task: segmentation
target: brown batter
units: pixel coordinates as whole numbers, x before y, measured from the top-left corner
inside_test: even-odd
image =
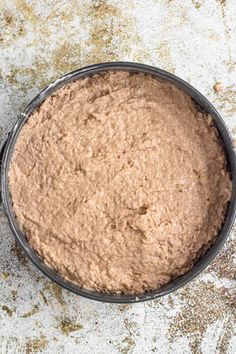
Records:
[[[47,99],[25,124],[18,138],[9,174],[9,181],[15,214],[31,245],[49,266],[66,278],[84,287],[112,293],[138,293],[159,287],[187,271],[214,241],[223,223],[228,201],[231,196],[231,182],[226,167],[226,159],[211,117],[202,114],[190,97],[175,87],[149,76],[117,71],[78,80],[62,88]]]

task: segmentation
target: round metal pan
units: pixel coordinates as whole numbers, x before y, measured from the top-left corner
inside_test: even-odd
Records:
[[[1,171],[1,194],[3,206],[11,228],[17,241],[28,257],[37,267],[44,274],[62,287],[72,292],[90,299],[106,302],[121,303],[132,303],[154,299],[165,295],[176,290],[191,281],[205,269],[217,254],[225,242],[233,224],[235,216],[236,204],[236,166],[235,151],[233,142],[229,132],[223,120],[220,115],[210,102],[198,91],[193,87],[178,77],[158,68],[137,63],[123,62],[109,62],[105,63],[97,64],[82,68],[65,75],[41,91],[28,105],[20,116],[13,129],[10,133],[2,152]],[[81,288],[70,282],[65,280],[57,273],[48,267],[44,262],[31,247],[19,227],[12,208],[12,203],[9,190],[8,181],[8,171],[12,155],[17,138],[23,125],[34,110],[50,95],[59,88],[66,84],[79,78],[92,75],[109,70],[125,70],[132,72],[150,74],[160,80],[164,80],[178,87],[187,93],[199,106],[204,112],[211,115],[218,130],[228,161],[228,169],[231,174],[233,188],[232,189],[232,197],[228,207],[227,213],[223,227],[219,233],[215,242],[208,251],[188,272],[160,288],[152,291],[140,294],[107,294]]]

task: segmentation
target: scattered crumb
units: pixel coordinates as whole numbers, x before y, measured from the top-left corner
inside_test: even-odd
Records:
[[[38,312],[39,312],[39,307],[38,305],[34,305],[32,310],[26,313],[21,316],[23,318],[27,318],[32,316]]]
[[[220,82],[216,82],[214,86],[213,87],[215,92],[218,93],[222,91],[223,87],[222,88],[222,83]]]
[[[169,306],[173,308],[174,306],[174,302],[172,297],[171,296],[170,294],[168,298],[168,304],[171,305]]]
[[[9,272],[2,272],[2,277],[4,280],[8,279],[8,278],[10,274]]]
[[[16,290],[12,290],[11,292],[13,301],[16,301],[17,293],[17,291]]]
[[[7,313],[9,317],[12,317],[13,312],[14,314],[15,309],[13,310],[11,310],[8,306],[4,305],[3,304],[2,309],[3,311]]]
[[[42,337],[34,339],[29,341],[26,345],[26,351],[25,353],[27,354],[40,352],[43,353],[46,348],[48,344],[48,341],[47,341],[45,336],[43,335],[40,336]]]
[[[61,331],[63,334],[68,336],[71,332],[77,331],[83,329],[83,327],[82,325],[71,321],[72,320],[65,319],[61,321],[59,327],[58,327]]]
[[[128,304],[123,304],[119,306],[119,310],[122,312],[126,310],[129,306]]]
[[[28,265],[28,261],[27,258],[21,249],[18,245],[17,243],[14,243],[11,248],[11,252],[15,254],[15,255],[18,259],[18,260],[23,266],[27,266]]]
[[[40,290],[40,294],[42,298],[45,305],[49,305],[49,302],[47,298],[42,290]]]
[[[54,296],[61,305],[65,305],[65,302],[63,298],[62,292],[62,288],[58,285],[56,283],[52,283],[51,285],[51,289]]]

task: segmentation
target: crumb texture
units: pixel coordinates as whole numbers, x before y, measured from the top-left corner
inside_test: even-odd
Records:
[[[115,293],[138,293],[159,287],[189,270],[197,260],[215,240],[224,220],[227,204],[231,196],[231,180],[226,168],[226,159],[211,117],[201,113],[191,98],[177,88],[146,75],[118,71],[101,74],[78,80],[60,89],[46,100],[32,115],[21,130],[15,148],[9,172],[9,184],[16,217],[30,244],[48,264],[65,278],[86,288]]]

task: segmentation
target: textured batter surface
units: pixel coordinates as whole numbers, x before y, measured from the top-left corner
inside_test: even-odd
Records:
[[[236,140],[236,4],[235,0],[189,0],[181,1],[159,0],[138,1],[98,0],[2,0],[0,4],[1,11],[0,18],[0,145],[26,104],[47,84],[66,72],[96,62],[115,60],[138,61],[157,66],[176,74],[200,90],[220,112]],[[236,320],[235,312],[236,281],[235,277],[236,231],[234,227],[226,244],[210,266],[188,285],[163,298],[132,305],[122,305],[99,303],[82,298],[56,286],[39,272],[23,255],[15,245],[13,236],[1,205],[0,213],[0,352],[10,354],[20,354],[40,352],[47,354],[78,354],[103,353],[120,354],[160,353],[197,354],[235,354],[236,340],[235,328]],[[216,82],[222,82],[222,91],[216,94],[213,88]]]
[[[16,144],[9,174],[9,178],[14,210],[20,224],[33,248],[44,258],[48,265],[67,278],[85,287],[108,292],[140,292],[156,288],[187,271],[214,239],[223,222],[226,207],[231,191],[231,182],[225,167],[226,161],[210,116],[203,115],[189,97],[178,89],[150,76],[117,71],[103,74],[77,81],[61,89],[46,100],[30,118],[23,128]]]

